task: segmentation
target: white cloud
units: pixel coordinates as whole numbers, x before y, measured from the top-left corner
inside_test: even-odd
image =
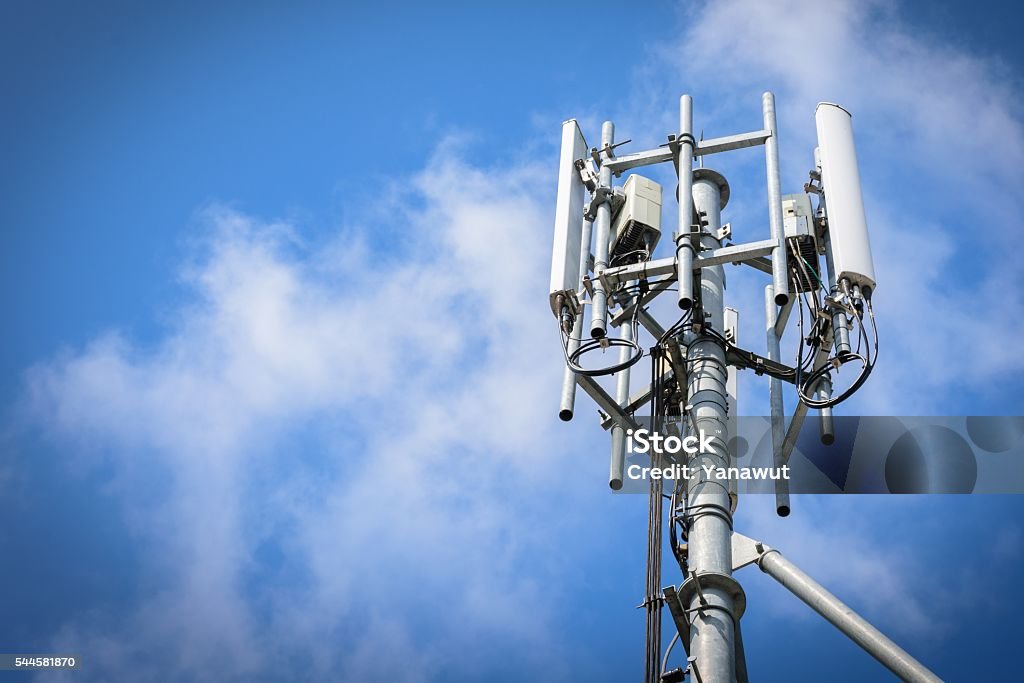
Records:
[[[544,176],[529,167],[494,172],[466,166],[453,155],[438,155],[391,206],[406,259],[399,261],[373,251],[349,230],[324,248],[304,248],[291,225],[267,224],[219,206],[203,213],[210,234],[184,275],[195,296],[155,347],[138,346],[117,332],[31,371],[30,386],[35,415],[96,458],[112,461],[140,539],[165,583],[114,635],[100,632],[95,643],[132,643],[108,650],[119,667],[145,657],[162,641],[172,644],[172,668],[191,677],[241,675],[274,661],[266,648],[287,654],[317,647],[313,632],[343,629],[348,644],[317,665],[321,674],[338,665],[360,680],[432,678],[440,665],[479,666],[462,651],[482,633],[492,632],[495,652],[512,641],[530,646],[523,662],[557,666],[543,633],[551,617],[552,591],[541,582],[547,562],[531,561],[529,573],[519,569],[555,538],[559,525],[544,521],[556,490],[540,476],[566,459],[549,446],[560,372],[555,333],[543,290],[548,221],[545,203],[534,192]],[[281,540],[301,580],[245,588],[246,575],[262,570],[254,554],[266,538]],[[140,488],[150,467],[168,473],[170,493],[154,501]],[[431,632],[411,634],[405,611],[435,614]],[[319,422],[340,433],[337,439],[302,436],[302,426]],[[271,609],[273,627],[267,630],[255,616],[262,603]],[[391,648],[411,655],[380,660],[379,653]],[[74,621],[65,630],[65,639],[83,632]]]

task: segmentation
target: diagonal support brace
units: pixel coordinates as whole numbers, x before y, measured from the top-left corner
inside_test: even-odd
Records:
[[[914,683],[942,683],[938,677],[849,607],[773,548],[735,532],[732,541],[733,546],[734,570],[756,563],[761,570],[773,578],[828,621],[902,680]]]

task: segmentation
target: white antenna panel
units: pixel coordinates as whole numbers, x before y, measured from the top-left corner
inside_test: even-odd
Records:
[[[582,227],[584,210],[585,188],[579,173],[574,165],[575,161],[586,157],[587,151],[586,142],[575,119],[571,119],[563,123],[560,155],[559,160],[550,287],[550,304],[554,314],[559,317],[560,311],[556,309],[556,300],[559,294],[568,291],[575,292],[580,285]]]
[[[838,105],[820,102],[815,113],[817,135],[820,152],[822,179],[833,259],[838,281],[847,278],[853,284],[875,288],[875,276],[864,207],[850,113]]]

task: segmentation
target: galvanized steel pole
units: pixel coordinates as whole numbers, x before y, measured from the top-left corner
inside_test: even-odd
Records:
[[[691,477],[687,482],[688,576],[681,589],[684,604],[691,612],[689,654],[694,658],[698,679],[706,683],[731,682],[736,680],[735,639],[739,585],[732,577],[732,515],[728,483],[707,476],[700,466],[729,467],[731,459],[728,448],[726,352],[720,335],[724,335],[724,300],[725,278],[723,265],[703,267],[700,272],[701,294],[695,314],[702,325],[710,326],[717,334],[694,331],[688,340],[687,359],[691,366],[687,389],[690,433],[713,438],[713,452],[700,452],[690,457]],[[721,192],[725,180],[716,173],[701,168],[696,172],[692,187],[694,205],[707,222],[701,241],[704,249],[721,247],[717,234],[720,227]]]

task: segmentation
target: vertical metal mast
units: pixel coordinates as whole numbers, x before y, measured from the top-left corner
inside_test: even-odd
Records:
[[[735,645],[737,594],[740,585],[732,578],[732,511],[728,483],[708,478],[700,466],[727,467],[730,463],[727,412],[727,370],[724,340],[724,299],[725,281],[723,265],[713,265],[700,269],[699,316],[687,342],[687,361],[690,366],[684,410],[689,416],[689,433],[698,436],[702,432],[713,439],[713,452],[698,453],[690,458],[691,476],[688,482],[685,522],[688,532],[688,576],[681,589],[682,603],[689,609],[690,631],[689,653],[695,660],[697,680],[730,682],[736,680]],[[705,226],[700,237],[703,249],[719,249],[720,210],[725,178],[707,169],[698,169],[694,174],[692,193],[695,209]]]

